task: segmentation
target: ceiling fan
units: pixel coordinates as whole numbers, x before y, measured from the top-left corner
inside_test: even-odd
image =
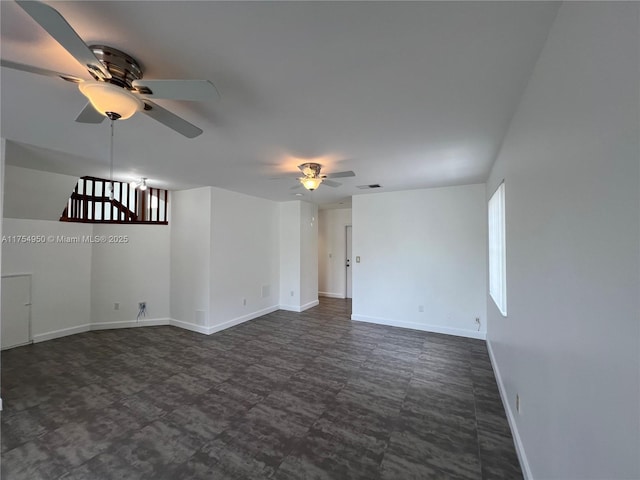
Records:
[[[105,45],[93,45],[87,46],[59,12],[47,4],[36,1],[16,0],[17,4],[28,14],[82,65],[85,67],[94,80],[86,80],[70,75],[2,59],[0,66],[47,76],[58,77],[66,81],[78,84],[81,93],[88,98],[89,102],[76,118],[77,122],[95,124],[100,123],[107,117],[113,120],[129,118],[137,112],[142,112],[154,119],[188,138],[195,138],[203,132],[200,128],[154,103],[150,99],[167,99],[201,101],[217,99],[219,95],[214,85],[209,80],[143,80],[143,71],[138,62],[126,53]]]
[[[337,172],[329,174],[321,174],[321,165],[317,163],[308,162],[298,166],[304,176],[298,178],[300,184],[291,188],[298,188],[302,186],[311,191],[316,189],[322,184],[332,187],[337,187],[341,185],[341,183],[330,180],[327,178],[342,178],[355,176],[354,171],[349,171]]]

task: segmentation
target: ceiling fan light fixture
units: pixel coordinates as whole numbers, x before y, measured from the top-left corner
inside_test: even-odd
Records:
[[[110,117],[110,114],[115,114],[119,116],[118,118],[123,120],[131,117],[138,111],[144,108],[143,102],[136,96],[124,88],[104,82],[92,81],[85,81],[79,84],[79,88],[82,94],[87,97],[94,108],[103,115]]]
[[[307,176],[299,179],[303,186],[308,190],[312,191],[318,188],[318,186],[322,183],[323,179],[319,177],[313,177]]]
[[[144,177],[139,180],[141,181],[135,181],[135,180],[130,182],[130,187],[134,189],[138,188],[142,191],[145,191],[147,188],[147,182],[146,184],[147,179],[148,178]]]

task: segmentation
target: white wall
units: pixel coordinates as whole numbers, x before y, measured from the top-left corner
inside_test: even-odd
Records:
[[[210,326],[217,330],[277,310],[279,302],[279,276],[280,272],[279,245],[279,205],[274,202],[213,187],[211,198],[211,305]]]
[[[318,235],[318,210],[317,205],[306,202],[301,202],[300,231],[300,239],[301,243],[300,250],[301,254],[300,263],[301,274],[300,295],[300,309],[305,310],[319,304],[318,303],[318,245],[317,241]]]
[[[138,303],[142,301],[147,302],[147,315],[139,319],[148,323],[152,319],[166,324],[171,316],[170,307],[170,228],[166,225],[114,225],[95,224],[93,231],[94,237],[106,238],[108,243],[94,243],[92,250],[91,291],[91,320],[94,325],[109,326],[134,326],[138,313]],[[115,309],[114,303],[119,303],[119,310]]]
[[[346,226],[352,224],[352,209],[335,209],[319,210],[318,215],[318,265],[319,271],[318,282],[319,295],[337,298],[345,298],[346,290]]]
[[[92,225],[67,222],[4,218],[2,233],[7,236],[16,235],[30,235],[43,236],[48,239],[45,243],[32,244],[26,243],[3,243],[2,248],[2,275],[20,274],[27,273],[32,274],[32,304],[31,311],[33,339],[39,341],[88,330],[91,312],[91,243],[66,243],[56,238],[92,236]]]
[[[316,205],[299,201],[292,201],[279,204],[280,216],[280,308],[293,311],[303,311],[318,304],[318,246],[317,242],[318,230],[318,211]]]
[[[210,307],[211,259],[211,207],[212,189],[208,187],[189,190],[171,192],[170,205],[171,209],[170,228],[170,303],[171,317],[178,325],[198,330],[206,333],[209,323]]]
[[[33,273],[34,308],[34,333],[39,340],[90,329],[124,327],[154,324],[171,324],[204,333],[210,333],[276,310],[280,304],[281,253],[285,253],[285,270],[294,276],[292,284],[284,274],[285,282],[295,295],[292,309],[300,311],[317,303],[317,206],[295,201],[286,222],[281,223],[281,208],[278,203],[216,188],[208,187],[171,193],[170,226],[146,225],[100,225],[18,219],[4,219],[10,234],[103,238],[107,241],[47,244],[35,247],[37,252],[24,250],[24,246],[5,246],[5,254],[9,259],[3,273]],[[281,238],[286,223],[293,228],[293,250]],[[147,302],[147,316],[136,322],[139,301]]]
[[[488,339],[503,395],[528,478],[541,479],[640,479],[639,356],[640,319],[639,294],[640,280],[639,239],[640,169],[640,103],[640,3],[568,3],[562,5],[487,184],[487,198],[504,178],[506,188],[508,317],[504,319],[488,296]],[[515,413],[515,394],[521,395],[521,413]]]
[[[3,218],[3,208],[4,186],[5,155],[6,153],[6,138],[0,138],[0,218]],[[0,245],[0,275],[2,271],[2,253],[1,242]],[[0,222],[0,238],[2,238],[3,233],[3,229],[2,222]],[[0,412],[2,409],[2,400],[0,397]],[[2,321],[1,314],[0,316],[0,324]],[[0,302],[0,312],[1,310],[1,300]]]
[[[59,220],[78,180],[78,177],[34,170],[6,164],[5,171],[5,194],[4,217],[15,218],[49,220]]]
[[[301,202],[297,201],[284,202],[279,205],[280,213],[279,231],[280,249],[280,302],[281,307],[289,310],[296,310],[300,305],[300,288],[301,276],[300,265],[301,245],[300,241],[301,237],[300,222]]]
[[[4,235],[39,235],[48,239],[42,244],[5,243],[2,247],[4,258],[2,275],[28,273],[32,275],[32,332],[35,342],[96,328],[135,326],[137,302],[141,300],[148,303],[147,320],[159,320],[163,325],[169,322],[169,229],[165,226],[129,225],[98,225],[67,222],[4,218]],[[128,237],[128,243],[94,243],[82,239],[100,237]],[[120,310],[114,310],[114,302],[120,303]],[[62,241],[61,236],[74,241]]]
[[[353,257],[361,257],[361,263],[353,262],[353,294],[352,319],[484,339],[486,304],[486,209],[484,185],[465,186],[360,195],[353,197]],[[475,321],[476,316],[482,320],[479,332]]]

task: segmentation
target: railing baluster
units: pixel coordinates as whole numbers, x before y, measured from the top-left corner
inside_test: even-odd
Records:
[[[83,223],[135,223],[168,224],[168,208],[169,194],[168,190],[150,187],[143,191],[133,188],[127,182],[110,182],[110,180],[87,176],[79,178],[60,218],[61,221],[75,221]],[[109,198],[107,187],[112,185],[113,200]]]
[[[168,190],[165,190],[164,193],[165,200],[164,205],[164,210],[163,221],[167,221],[168,217],[167,213],[168,209]]]
[[[83,219],[87,219],[88,215],[88,202],[84,201],[86,202],[82,202],[82,217]],[[87,181],[85,178],[83,181],[83,192],[86,196],[87,190]]]

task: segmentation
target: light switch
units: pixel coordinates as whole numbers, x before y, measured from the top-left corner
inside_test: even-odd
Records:
[[[360,256],[356,256],[356,263],[360,263]]]

